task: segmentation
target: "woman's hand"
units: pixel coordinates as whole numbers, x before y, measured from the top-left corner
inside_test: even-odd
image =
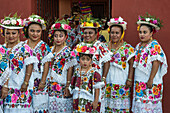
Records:
[[[46,83],[41,81],[39,84],[38,90],[43,90],[45,88],[46,84]]]
[[[153,80],[151,79],[149,79],[147,83],[147,86],[150,90],[152,88]]]
[[[2,87],[1,92],[1,99],[5,99],[7,97],[9,89],[6,87]]]
[[[27,84],[24,82],[21,87],[20,90],[22,92],[26,92],[27,90],[28,84]]]
[[[64,97],[67,97],[65,98],[70,97],[71,97],[70,91],[68,89],[68,85],[64,90]]]
[[[124,87],[129,88],[132,86],[132,81],[126,80],[126,86]]]
[[[91,104],[93,107],[94,112],[97,108],[98,106],[98,101],[93,101],[93,103]]]

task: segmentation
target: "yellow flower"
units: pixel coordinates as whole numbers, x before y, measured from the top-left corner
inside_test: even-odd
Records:
[[[22,100],[24,98],[24,94],[21,94],[20,98],[21,97]]]
[[[147,63],[147,61],[148,57],[145,57],[145,63]]]
[[[80,111],[80,106],[78,106],[78,111]]]
[[[111,91],[111,86],[108,86],[106,89],[106,90],[109,94]]]
[[[108,29],[108,32],[110,32],[110,26]]]
[[[123,47],[120,48],[123,49]]]
[[[80,111],[85,112],[85,108],[81,108],[83,109]]]
[[[133,54],[134,52],[134,50],[131,46],[130,50]]]
[[[159,53],[161,52],[160,46],[158,45],[154,45],[156,51]]]
[[[2,59],[2,55],[0,53],[0,61]]]
[[[138,25],[137,30],[138,32],[140,28],[140,25]]]
[[[153,93],[154,95],[158,95],[159,91],[159,90],[155,85],[153,88]]]
[[[89,89],[87,86],[86,90],[88,91]]]
[[[126,68],[126,63],[124,62],[122,62],[122,67],[125,68]]]
[[[81,48],[83,48],[78,45],[76,49],[77,52],[81,52]]]
[[[20,57],[19,60],[23,61],[23,57]]]
[[[52,85],[57,85],[57,83],[55,82],[53,82]]]
[[[84,77],[83,80],[85,83],[87,81],[87,77]]]

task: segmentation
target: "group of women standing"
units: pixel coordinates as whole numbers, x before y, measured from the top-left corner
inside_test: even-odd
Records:
[[[10,17],[6,17],[1,20],[1,32],[5,37],[7,43],[3,45],[0,45],[0,74],[1,96],[1,110],[5,113],[60,113],[84,112],[129,113],[131,105],[130,99],[131,93],[131,89],[133,89],[133,94],[132,111],[135,113],[162,113],[162,101],[163,83],[162,78],[167,72],[167,64],[166,57],[160,45],[156,40],[151,37],[161,28],[161,23],[159,20],[148,15],[139,17],[137,22],[138,26],[139,36],[141,42],[134,48],[128,43],[124,39],[127,23],[121,17],[117,18],[111,18],[109,22],[108,21],[110,40],[108,43],[103,43],[97,40],[98,36],[98,29],[100,26],[99,22],[92,18],[88,17],[82,21],[80,26],[83,33],[83,41],[76,45],[74,49],[70,49],[66,44],[68,36],[72,29],[65,20],[56,21],[51,27],[48,38],[55,45],[50,48],[45,42],[41,40],[42,30],[46,29],[45,19],[37,15],[32,15],[23,20],[16,16]],[[19,43],[19,36],[22,30],[27,40]],[[134,80],[134,88],[132,88],[132,83]]]

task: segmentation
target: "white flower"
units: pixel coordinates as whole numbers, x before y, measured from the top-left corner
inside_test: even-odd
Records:
[[[37,15],[34,15],[34,17],[39,18],[41,16]]]
[[[33,18],[29,17],[29,19],[28,17],[29,21],[33,21]]]
[[[52,30],[55,26],[55,25],[54,23],[51,27]]]
[[[11,22],[12,25],[15,25],[17,23],[16,20],[12,19]]]
[[[150,21],[150,18],[146,18],[146,21]]]
[[[41,20],[41,24],[44,24],[44,20]]]
[[[110,21],[111,23],[115,23],[116,22],[113,17]]]
[[[19,23],[20,26],[22,22],[21,19],[17,19],[17,20]]]
[[[64,30],[64,24],[61,24],[61,25]]]
[[[123,22],[123,18],[119,17],[118,20],[120,23]]]
[[[34,18],[34,21],[37,22],[39,20],[36,18]]]
[[[127,22],[124,21],[124,24],[127,25]]]
[[[91,52],[88,50],[87,49],[85,53],[88,54]]]

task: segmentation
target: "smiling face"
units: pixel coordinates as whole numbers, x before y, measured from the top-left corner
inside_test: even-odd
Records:
[[[91,59],[88,55],[82,55],[80,58],[80,66],[85,69],[88,69],[89,68],[92,61],[92,57]]]
[[[141,41],[142,42],[146,42],[150,41],[150,40],[152,36],[153,32],[150,31],[149,27],[148,27],[144,25],[143,24],[140,28],[139,33],[139,37]]]
[[[28,35],[30,39],[31,40],[35,42],[39,40],[41,38],[42,30],[41,26],[37,24],[31,24],[28,29]]]
[[[55,31],[54,34],[53,38],[54,36],[54,44],[58,46],[62,45],[62,43],[63,45],[66,39],[66,36],[64,31]]]
[[[112,42],[113,43],[118,43],[119,39],[120,40],[122,33],[121,32],[121,28],[117,26],[112,26],[114,27],[111,27],[110,35],[110,39]]]
[[[5,36],[7,42],[10,43],[14,43],[18,42],[18,39],[20,35],[19,32],[19,30],[6,29]]]
[[[97,38],[97,33],[95,33],[95,30],[90,28],[86,28],[84,31],[84,35],[83,36],[84,40],[86,43],[90,43],[96,40]]]

